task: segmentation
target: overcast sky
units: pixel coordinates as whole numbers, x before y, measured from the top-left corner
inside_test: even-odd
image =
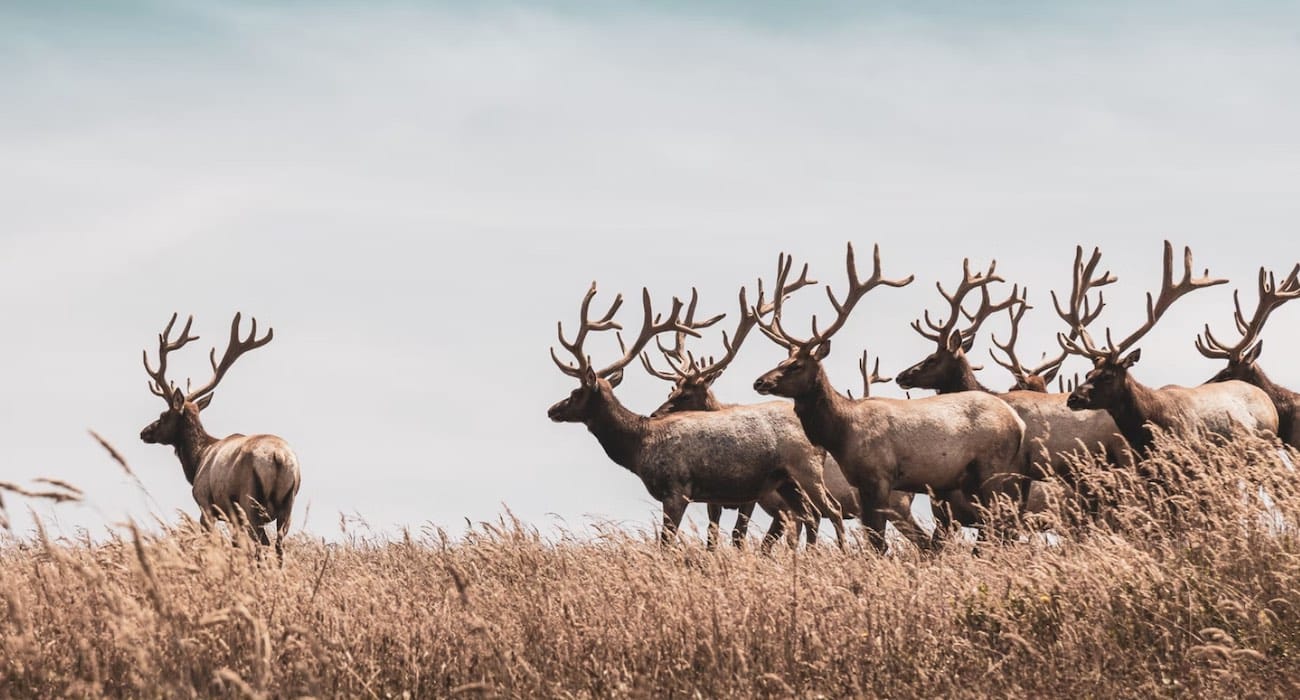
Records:
[[[66,533],[195,506],[172,450],[139,442],[138,434],[164,407],[147,389],[140,356],[173,311],[194,314],[201,341],[174,359],[174,376],[206,380],[208,345],[223,344],[235,310],[275,327],[275,341],[238,362],[203,415],[209,433],[273,432],[289,440],[303,463],[297,525],[336,537],[341,513],[362,515],[377,531],[496,518],[505,507],[543,529],[604,519],[644,528],[658,510],[636,477],[610,462],[583,426],[550,423],[544,411],[576,385],[547,358],[556,319],[572,323],[586,285],[598,279],[603,299],[649,287],[660,305],[698,285],[704,310],[734,314],[736,289],[772,271],[778,250],[812,263],[814,277],[843,288],[843,244],[882,245],[886,274],[918,276],[911,288],[874,291],[836,340],[828,371],[840,387],[858,387],[856,360],[865,345],[892,375],[929,351],[907,323],[939,300],[932,283],[953,280],[965,255],[1031,287],[1021,344],[1026,356],[1055,348],[1048,290],[1065,288],[1074,245],[1100,245],[1119,280],[1104,318],[1126,333],[1142,314],[1142,293],[1158,284],[1161,238],[1194,246],[1198,266],[1232,279],[1253,303],[1255,270],[1263,263],[1282,272],[1299,260],[1300,186],[1300,13],[1276,3],[1178,11],[1108,2],[1069,12],[1034,3],[1002,3],[989,15],[960,3],[925,3],[925,12],[863,11],[830,2],[791,16],[781,3],[663,4],[653,11],[612,3],[497,4],[470,9],[389,2],[342,8],[313,3],[117,3],[112,10],[7,2],[0,11],[0,309],[3,325],[0,480],[62,477],[88,490],[87,504],[40,510]],[[1136,375],[1148,384],[1198,383],[1218,369],[1191,347],[1204,320],[1230,336],[1231,288],[1189,295],[1146,340]],[[1262,363],[1280,382],[1299,387],[1300,306],[1273,315]],[[723,401],[754,402],[751,382],[784,354],[757,333],[715,388]],[[618,394],[633,409],[649,412],[669,388],[633,367]],[[123,452],[160,506],[153,506],[85,433],[95,428]],[[826,308],[824,294],[810,292],[790,303],[790,322]],[[989,362],[981,378],[1001,389],[1011,378]],[[622,319],[635,327],[638,304],[627,304]],[[594,346],[600,363],[613,344]]]

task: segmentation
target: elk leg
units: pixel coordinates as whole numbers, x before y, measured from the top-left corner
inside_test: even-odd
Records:
[[[276,555],[282,567],[283,565],[283,544],[288,532],[290,525],[290,518],[289,514],[284,514],[277,520],[277,531],[275,545]]]
[[[818,483],[809,488],[809,496],[814,512],[810,521],[809,544],[814,544],[819,524],[820,517],[829,518],[835,531],[837,545],[842,551],[845,547],[845,533],[842,514],[842,509],[839,503],[825,488],[823,484]]]
[[[890,490],[888,484],[879,482],[867,482],[858,486],[859,496],[862,510],[860,514],[860,519],[867,530],[868,539],[870,543],[878,552],[883,553],[886,549],[885,533],[886,515],[883,506],[886,502]]]
[[[792,479],[786,479],[776,489],[779,495],[785,500],[787,507],[787,512],[791,513],[795,519],[796,526],[813,523],[817,516],[805,491]],[[800,531],[796,528],[795,532],[796,543]]]
[[[660,535],[660,546],[669,546],[674,540],[689,501],[683,496],[671,496],[662,502],[663,512],[663,528]]]
[[[820,519],[815,517],[807,524],[806,535],[806,541],[809,546],[814,546],[817,542],[818,532],[820,523]]]
[[[720,520],[722,512],[722,506],[712,503],[707,504],[709,524],[707,532],[706,547],[708,551],[715,551],[717,547],[720,527]]]
[[[732,535],[732,546],[738,549],[743,548],[752,514],[757,502],[750,502],[737,508],[737,515]]]
[[[932,537],[923,531],[913,520],[911,511],[912,497],[910,493],[902,491],[891,491],[886,506],[887,517],[904,537],[919,549],[926,550],[930,545]]]
[[[761,551],[765,554],[769,552],[774,544],[780,540],[785,534],[788,523],[786,522],[787,514],[783,511],[777,511],[772,513],[772,521],[768,531],[765,535],[761,547]]]

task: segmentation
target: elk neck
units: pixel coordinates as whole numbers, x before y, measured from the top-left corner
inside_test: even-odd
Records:
[[[1147,424],[1158,416],[1159,400],[1155,391],[1134,379],[1131,374],[1126,374],[1124,389],[1114,403],[1107,409],[1122,434],[1134,451],[1144,454],[1153,442],[1154,436]]]
[[[626,408],[610,393],[603,393],[585,422],[588,429],[596,438],[610,459],[637,474],[637,463],[640,451],[649,431],[650,419]]]
[[[1279,427],[1278,436],[1285,444],[1296,444],[1292,441],[1299,436],[1294,434],[1295,417],[1300,406],[1300,395],[1272,381],[1255,362],[1248,367],[1248,376],[1242,379],[1265,392],[1273,403],[1279,415]]]
[[[850,420],[848,416],[852,401],[836,391],[830,382],[823,367],[819,365],[816,378],[808,391],[794,397],[794,409],[810,442],[829,451],[833,455],[839,455],[849,429]]]
[[[192,485],[196,477],[198,469],[204,454],[210,446],[216,442],[217,438],[207,433],[196,414],[192,415],[186,414],[183,426],[173,447],[175,452],[181,463],[187,481]]]
[[[979,382],[970,363],[963,357],[956,364],[956,370],[950,374],[936,390],[937,394],[942,394],[969,391],[979,391],[987,393],[996,393]]]

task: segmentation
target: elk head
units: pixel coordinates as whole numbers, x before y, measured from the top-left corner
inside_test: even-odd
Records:
[[[754,384],[755,390],[761,394],[794,397],[804,396],[816,389],[821,375],[821,362],[830,352],[830,337],[842,328],[855,305],[866,293],[878,286],[902,287],[912,282],[914,276],[894,280],[883,278],[880,267],[880,254],[878,244],[873,251],[873,274],[865,281],[859,280],[852,243],[847,246],[846,262],[849,284],[844,301],[839,302],[829,284],[826,289],[831,304],[836,313],[836,318],[826,330],[819,331],[816,316],[812,320],[812,335],[806,339],[799,339],[789,334],[782,326],[782,306],[790,290],[786,283],[792,262],[791,257],[783,254],[778,259],[777,282],[774,291],[771,319],[769,323],[758,322],[760,330],[771,339],[789,351],[789,356],[775,368],[759,377]],[[762,308],[762,296],[755,311]]]
[[[552,346],[551,357],[562,372],[579,380],[580,384],[567,398],[551,406],[547,414],[554,422],[585,422],[599,413],[601,409],[616,402],[612,392],[623,380],[623,369],[641,353],[647,343],[660,333],[671,331],[698,336],[697,330],[677,321],[683,304],[675,297],[667,320],[654,315],[648,290],[643,288],[643,308],[644,318],[640,334],[630,347],[624,344],[621,332],[616,335],[624,356],[601,370],[594,369],[583,347],[589,331],[621,330],[622,326],[612,319],[622,305],[622,294],[618,295],[605,315],[596,321],[589,320],[589,306],[597,291],[594,281],[583,299],[580,311],[580,325],[573,341],[568,341],[564,336],[562,323],[557,323],[557,331],[560,344],[574,357],[576,364],[569,364],[560,360]]]
[[[1071,334],[1058,333],[1058,341],[1065,352],[1093,359],[1093,368],[1067,397],[1067,405],[1073,410],[1102,409],[1114,406],[1127,393],[1128,372],[1140,358],[1140,348],[1124,354],[1151,330],[1173,302],[1192,291],[1225,283],[1226,279],[1211,278],[1207,269],[1201,278],[1192,278],[1192,254],[1190,248],[1184,248],[1184,275],[1176,284],[1173,278],[1173,247],[1165,240],[1162,285],[1158,296],[1147,293],[1147,319],[1141,326],[1118,343],[1112,339],[1110,329],[1106,329],[1106,344],[1100,347],[1094,342],[1081,321],[1085,317],[1077,313],[1088,288],[1101,283],[1089,280],[1099,254],[1094,253],[1094,263],[1080,268],[1082,248],[1076,250],[1076,270],[1070,308],[1075,312],[1071,321]]]
[[[963,260],[963,279],[951,295],[936,281],[936,287],[949,306],[949,317],[941,324],[931,320],[928,309],[923,316],[929,331],[922,327],[921,319],[914,320],[911,327],[924,337],[936,342],[936,350],[919,362],[899,373],[897,380],[899,387],[905,389],[917,388],[942,389],[960,384],[968,371],[979,367],[972,367],[966,357],[972,346],[979,326],[995,312],[1024,303],[1016,285],[1009,298],[996,304],[991,303],[988,288],[991,283],[1005,281],[995,273],[996,261],[992,261],[986,272],[971,274],[969,258]],[[981,290],[982,296],[980,307],[972,314],[965,311],[962,306],[965,296],[977,288]],[[958,324],[963,315],[971,322],[967,328],[959,328]]]
[[[273,329],[268,329],[265,336],[257,338],[257,321],[252,318],[252,327],[247,339],[240,339],[241,313],[236,313],[231,325],[230,339],[226,351],[218,363],[215,347],[210,352],[210,361],[214,374],[205,385],[187,393],[166,378],[168,354],[199,338],[190,334],[193,318],[189,317],[177,340],[171,340],[170,335],[179,314],[174,314],[159,337],[159,364],[156,371],[149,363],[147,349],[143,353],[144,366],[150,377],[149,387],[151,392],[165,401],[167,406],[158,419],[144,428],[140,436],[145,443],[176,445],[183,439],[185,430],[199,427],[199,413],[210,404],[216,387],[229,369],[242,354],[267,344],[273,339]]]
[[[1240,303],[1239,290],[1234,290],[1234,320],[1237,330],[1242,336],[1236,344],[1229,346],[1222,343],[1213,336],[1207,323],[1203,334],[1196,339],[1196,347],[1203,356],[1214,359],[1226,359],[1228,363],[1226,367],[1211,378],[1207,383],[1227,381],[1235,379],[1255,383],[1261,373],[1256,363],[1262,350],[1261,331],[1270,313],[1289,300],[1300,297],[1300,264],[1298,264],[1283,281],[1281,285],[1277,284],[1273,273],[1260,268],[1258,280],[1258,304],[1251,318],[1246,320]]]

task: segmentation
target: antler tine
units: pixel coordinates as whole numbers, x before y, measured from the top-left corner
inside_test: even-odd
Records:
[[[942,282],[936,281],[935,285],[940,294],[949,305],[949,315],[943,323],[937,323],[930,317],[928,308],[924,313],[924,321],[933,333],[928,333],[921,329],[919,321],[913,323],[912,327],[921,335],[942,345],[946,343],[963,315],[975,322],[969,330],[962,332],[964,338],[974,333],[984,319],[979,317],[980,313],[990,314],[1015,303],[1016,290],[1007,301],[992,304],[986,288],[992,283],[1006,281],[996,273],[997,260],[992,260],[987,270],[979,273],[971,273],[970,258],[963,258],[963,276],[955,290],[951,293],[944,289]],[[968,314],[962,307],[965,296],[978,287],[984,292],[980,310],[974,315]]]
[[[827,294],[836,313],[836,319],[823,331],[818,331],[816,315],[812,319],[812,336],[808,342],[819,344],[827,340],[842,328],[855,305],[866,293],[879,286],[902,287],[911,283],[914,279],[914,275],[909,275],[904,278],[890,279],[883,277],[881,266],[881,257],[878,243],[873,246],[873,272],[867,280],[860,282],[856,264],[854,251],[851,241],[847,245],[846,262],[849,281],[849,286],[842,304],[835,296],[830,286],[827,286]]]
[[[654,314],[650,294],[647,288],[643,288],[643,321],[641,329],[635,341],[629,346],[625,345],[621,333],[616,335],[623,356],[613,363],[597,372],[598,376],[606,378],[621,370],[637,358],[649,341],[659,334],[670,331],[674,331],[697,337],[701,336],[695,328],[684,325],[679,319],[683,304],[679,298],[674,297],[671,310],[667,318]]]
[[[880,361],[878,356],[873,367],[868,373],[868,351],[864,348],[862,356],[858,363],[860,373],[863,379],[863,397],[866,398],[870,396],[870,388],[872,384],[881,383],[886,383],[893,380],[893,376],[882,376],[879,372]]]
[[[1085,330],[1098,317],[1105,306],[1104,293],[1099,291],[1097,295],[1097,305],[1093,307],[1089,295],[1092,290],[1115,282],[1119,279],[1108,270],[1098,277],[1096,271],[1101,259],[1100,249],[1095,247],[1087,262],[1083,262],[1083,246],[1077,246],[1072,270],[1072,283],[1068,307],[1063,307],[1055,290],[1050,292],[1056,313],[1071,328],[1066,338],[1073,342],[1060,344],[1065,353],[1059,359],[1053,358],[1038,367],[1036,374],[1062,362],[1068,354],[1076,354],[1095,359],[1110,355],[1109,350],[1097,347]]]
[[[682,325],[698,330],[710,327],[725,318],[726,314],[718,314],[703,321],[696,322],[694,318],[698,299],[698,289],[692,286],[690,302],[687,306],[686,315],[682,321]],[[684,349],[685,333],[678,331],[674,335],[675,342],[673,350],[669,351],[664,349],[657,336],[655,340],[661,352],[673,352],[679,360]]]
[[[179,317],[175,311],[159,337],[159,365],[156,371],[151,367],[148,357],[147,349],[142,352],[144,366],[151,379],[149,386],[151,393],[163,398],[171,400],[167,391],[175,386],[166,378],[167,356],[170,352],[177,350],[200,336],[190,336],[193,319],[192,315],[188,316],[186,323],[178,339],[174,341],[170,341],[170,336],[175,323]]]
[[[776,284],[771,304],[765,305],[762,279],[757,281],[759,293],[757,305],[752,308],[756,323],[761,331],[776,343],[788,349],[798,345],[805,345],[808,341],[803,341],[790,335],[783,327],[781,320],[783,304],[793,291],[817,282],[808,278],[808,264],[804,265],[800,278],[792,286],[786,283],[793,261],[792,256],[782,252],[778,256]],[[760,318],[771,313],[771,321],[765,324]]]
[[[213,391],[236,360],[244,354],[267,344],[273,339],[273,329],[268,329],[266,335],[261,338],[257,338],[257,322],[255,318],[250,318],[250,331],[247,339],[241,339],[239,332],[242,314],[237,312],[232,321],[229,342],[220,362],[216,361],[216,348],[210,350],[210,362],[214,372],[213,377],[205,385],[187,394],[187,400],[193,401]]]
[[[992,303],[987,285],[981,287],[981,304],[973,314],[967,313],[959,305],[958,309],[971,321],[971,325],[965,329],[957,329],[964,341],[973,337],[985,320],[998,311],[1009,309],[1018,305],[1022,306],[1021,315],[1027,306],[1026,297],[1028,289],[1022,291],[1017,283],[1008,297],[999,303]]]
[[[698,374],[702,376],[717,375],[726,369],[736,356],[740,347],[754,326],[758,324],[760,315],[771,311],[771,307],[767,311],[758,307],[750,307],[747,301],[747,290],[743,286],[738,293],[740,318],[731,337],[724,329],[722,341],[725,353],[717,362],[711,356],[706,362],[702,359]],[[807,267],[806,265],[800,279],[796,284],[795,289],[812,284],[807,278]],[[759,305],[762,306],[761,291]]]
[[[648,373],[657,378],[666,381],[676,383],[680,377],[676,372],[664,372],[653,366],[650,360],[648,351],[643,351],[639,356],[642,364]],[[675,371],[676,367],[671,361],[669,351],[664,350],[661,346],[660,350],[665,356],[666,360]]]
[[[1031,307],[1025,302],[1016,307],[1011,307],[1009,311],[1010,321],[1010,334],[1007,342],[1003,343],[998,340],[995,334],[991,336],[992,343],[1007,356],[1007,361],[1001,360],[991,347],[989,353],[995,363],[1005,368],[1013,374],[1017,380],[1022,381],[1027,377],[1027,373],[1015,352],[1014,347],[1018,339],[1019,324],[1026,310]]]
[[[1250,319],[1246,320],[1241,306],[1239,290],[1234,290],[1234,323],[1242,337],[1235,345],[1226,345],[1213,336],[1207,323],[1202,334],[1195,341],[1197,349],[1202,355],[1214,359],[1228,359],[1232,361],[1240,361],[1246,353],[1258,340],[1267,319],[1275,309],[1290,300],[1300,297],[1300,264],[1297,264],[1279,286],[1273,273],[1261,267],[1258,276],[1258,303]]]
[[[1147,292],[1147,320],[1138,328],[1117,345],[1111,342],[1108,329],[1109,354],[1116,355],[1131,347],[1149,332],[1173,303],[1178,299],[1194,290],[1219,285],[1227,282],[1227,278],[1210,278],[1208,267],[1201,278],[1192,278],[1192,269],[1193,259],[1190,247],[1185,247],[1183,256],[1184,270],[1182,279],[1175,283],[1173,279],[1173,246],[1167,239],[1164,243],[1163,274],[1161,288],[1157,297]]]
[[[589,357],[584,353],[584,345],[588,332],[593,330],[600,331],[612,329],[621,330],[622,326],[612,319],[621,307],[623,300],[621,293],[617,295],[606,314],[600,319],[594,322],[590,321],[589,314],[590,305],[597,292],[597,284],[594,280],[585,295],[580,307],[580,324],[579,329],[572,343],[564,337],[562,322],[557,322],[557,334],[560,345],[578,360],[576,366],[561,361],[556,354],[554,347],[550,348],[551,358],[561,371],[572,377],[581,377],[583,373],[590,365]]]

